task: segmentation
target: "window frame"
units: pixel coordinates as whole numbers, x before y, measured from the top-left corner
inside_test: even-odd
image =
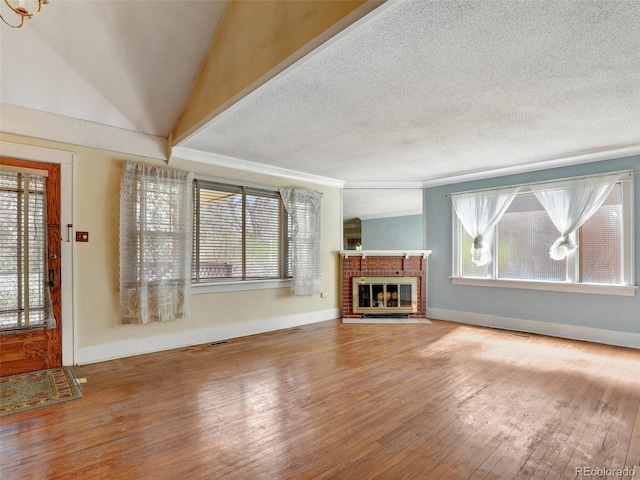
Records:
[[[292,278],[287,275],[287,264],[289,260],[287,230],[288,221],[282,200],[277,187],[271,186],[237,182],[221,179],[202,176],[196,176],[193,183],[194,205],[194,224],[193,257],[192,264],[197,262],[199,239],[197,235],[200,228],[200,218],[199,203],[196,187],[198,181],[207,186],[224,188],[241,192],[243,197],[243,218],[246,219],[246,195],[254,195],[262,193],[266,193],[265,197],[273,198],[276,194],[279,199],[281,225],[280,226],[279,251],[280,259],[279,266],[280,278],[232,278],[208,279],[198,282],[192,275],[192,285],[191,294],[201,294],[281,288],[292,287]],[[245,237],[242,242],[243,260],[243,273],[245,270],[245,254],[246,250]],[[243,228],[246,223],[243,219]]]
[[[619,181],[622,189],[622,246],[621,250],[622,282],[618,284],[585,283],[579,282],[579,253],[578,248],[567,257],[567,273],[565,281],[507,279],[498,277],[498,267],[497,262],[500,238],[497,234],[497,224],[493,230],[492,255],[493,259],[487,266],[488,277],[464,277],[462,270],[462,247],[463,229],[462,224],[457,216],[452,202],[451,208],[452,222],[452,274],[450,278],[453,285],[460,285],[552,291],[625,296],[634,296],[638,288],[635,284],[634,271],[635,262],[634,255],[634,171],[621,171],[620,174],[625,176]],[[581,177],[571,177],[535,183],[542,184],[588,177],[596,175],[589,175]],[[519,184],[522,188],[518,195],[527,194],[531,191],[528,184]],[[579,231],[572,234],[574,242],[578,245]]]

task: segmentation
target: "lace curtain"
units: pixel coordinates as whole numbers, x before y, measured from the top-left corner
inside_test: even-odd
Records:
[[[303,189],[281,188],[280,192],[289,220],[290,248],[290,256],[293,278],[293,295],[315,295],[320,293],[321,271],[322,201],[322,193]]]
[[[604,202],[621,176],[618,172],[617,174],[591,177],[558,182],[544,185],[532,185],[531,190],[547,212],[553,223],[561,235],[549,249],[550,257],[555,260],[562,260],[577,247],[569,237],[588,220]]]
[[[465,230],[474,240],[471,248],[472,260],[477,266],[485,266],[492,261],[491,248],[491,240],[489,234],[493,228],[500,220],[520,189],[520,186],[500,189],[456,194],[451,195],[455,211]]]
[[[123,324],[148,323],[152,321],[165,321],[189,317],[189,295],[191,283],[192,230],[193,220],[192,186],[193,173],[138,163],[126,162],[121,184],[120,209],[120,293]]]

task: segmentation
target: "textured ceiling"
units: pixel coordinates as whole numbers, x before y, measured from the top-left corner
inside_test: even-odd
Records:
[[[37,16],[26,22],[22,29],[14,30],[0,24],[0,101],[4,103],[167,138],[183,108],[226,6],[226,1],[189,1],[183,0],[147,1],[139,0],[117,1],[79,1],[52,0]],[[3,5],[2,13],[11,16]]]
[[[407,0],[391,1],[218,116],[180,146],[353,182],[420,181],[513,166],[640,144],[640,1],[542,1],[526,2],[485,0],[477,2]]]
[[[353,182],[418,182],[511,167],[594,152],[640,146],[640,0],[520,1],[504,0],[461,1],[391,0],[228,109],[180,146],[272,166]],[[19,31],[0,25],[0,102],[166,138],[179,116],[226,7],[227,0],[99,1],[54,0]],[[79,132],[87,125],[76,123]]]

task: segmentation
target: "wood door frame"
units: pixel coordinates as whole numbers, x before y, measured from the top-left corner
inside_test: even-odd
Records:
[[[62,364],[66,366],[74,365],[77,347],[77,340],[75,320],[75,249],[73,228],[75,215],[74,195],[75,189],[74,168],[76,163],[75,154],[72,152],[0,141],[0,156],[23,160],[59,164],[61,179],[61,219],[60,223],[62,241],[60,246],[61,252],[61,308],[62,344]],[[66,227],[72,225],[71,229]]]

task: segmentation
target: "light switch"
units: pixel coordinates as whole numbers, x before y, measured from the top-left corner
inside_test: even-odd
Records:
[[[88,242],[89,240],[89,233],[87,232],[76,231],[76,242]]]

